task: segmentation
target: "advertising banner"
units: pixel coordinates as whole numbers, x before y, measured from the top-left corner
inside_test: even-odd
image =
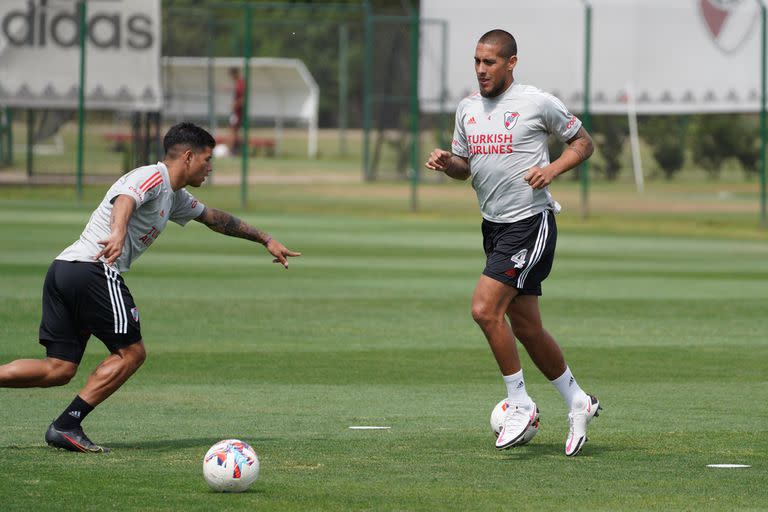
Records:
[[[74,0],[1,0],[0,5],[0,106],[57,109],[77,108],[80,70],[79,19],[78,2]],[[87,2],[87,18],[85,100],[85,108],[136,111],[159,111],[162,105],[162,92],[160,82],[161,22],[160,0],[102,0]]]
[[[625,113],[632,98],[638,113],[755,112],[760,108],[760,6],[757,0],[590,0],[592,11],[591,110],[596,113]],[[477,88],[473,60],[477,40],[488,30],[499,28],[509,32],[517,39],[519,60],[514,73],[516,81],[536,86],[561,98],[572,111],[579,112],[583,104],[585,61],[585,0],[539,0],[535,2],[500,0],[421,0],[421,15],[426,18],[447,20],[448,24],[448,58],[446,108],[454,108],[460,99]],[[434,71],[433,47],[443,43],[427,34],[422,40],[420,85],[422,98],[439,97],[441,83]]]

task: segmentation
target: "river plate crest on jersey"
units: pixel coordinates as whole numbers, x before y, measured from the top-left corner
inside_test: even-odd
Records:
[[[516,124],[518,120],[519,116],[519,112],[512,112],[508,111],[504,113],[504,125],[507,130],[511,130]]]

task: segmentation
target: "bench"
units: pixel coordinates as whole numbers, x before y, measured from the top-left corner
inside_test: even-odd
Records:
[[[249,137],[248,144],[252,154],[257,154],[261,150],[267,156],[275,156],[276,141],[272,138],[260,137]],[[217,144],[225,144],[231,148],[231,144],[232,140],[231,136],[223,136],[217,135],[215,138]]]
[[[134,137],[132,133],[128,132],[105,132],[102,135],[105,140],[113,144],[113,151],[127,151],[129,143],[133,141]],[[257,154],[261,150],[267,156],[275,156],[276,141],[272,138],[262,137],[249,137],[249,144],[252,154]],[[224,136],[218,135],[214,138],[217,144],[226,144],[229,146],[231,142],[231,136]]]
[[[129,143],[133,141],[134,137],[132,133],[128,132],[106,132],[102,134],[104,139],[112,144],[112,151],[125,151]]]

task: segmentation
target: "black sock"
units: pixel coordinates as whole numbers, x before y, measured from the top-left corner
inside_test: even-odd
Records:
[[[81,421],[95,408],[86,402],[78,395],[67,408],[54,422],[54,426],[60,430],[71,430],[80,427]]]

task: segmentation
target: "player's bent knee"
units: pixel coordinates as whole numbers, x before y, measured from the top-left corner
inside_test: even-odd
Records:
[[[473,302],[471,311],[472,317],[475,322],[481,325],[491,323],[499,320],[499,316],[484,302]]]
[[[51,358],[47,358],[49,369],[45,385],[48,386],[59,386],[68,384],[77,372],[77,364],[67,361]]]
[[[119,351],[120,355],[136,368],[140,367],[146,359],[146,351],[143,342],[140,341],[123,348]]]

